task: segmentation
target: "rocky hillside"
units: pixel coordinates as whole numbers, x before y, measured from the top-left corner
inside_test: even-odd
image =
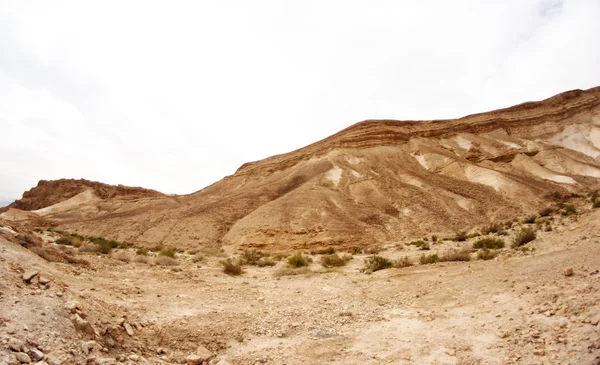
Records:
[[[358,123],[330,137],[299,150],[243,165],[235,174],[191,195],[179,196],[140,195],[130,202],[97,193],[101,199],[82,199],[60,209],[42,209],[38,214],[67,230],[151,246],[159,244],[178,247],[233,246],[281,250],[328,246],[367,246],[434,234],[445,236],[490,222],[520,218],[552,203],[554,199],[595,189],[600,186],[600,88],[567,92],[542,101],[525,103],[513,107],[452,120],[432,121],[407,121],[375,120]],[[20,207],[34,210],[76,194],[51,193],[52,198]]]
[[[41,209],[67,200],[90,189],[94,194],[102,199],[156,197],[164,195],[159,192],[139,187],[129,187],[120,185],[116,186],[82,179],[77,180],[73,179],[61,179],[49,181],[45,180],[40,180],[37,186],[25,192],[22,198],[8,205],[5,209],[12,208],[29,211]]]

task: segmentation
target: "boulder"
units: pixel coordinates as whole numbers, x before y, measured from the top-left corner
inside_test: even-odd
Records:
[[[17,352],[15,355],[17,360],[21,363],[23,363],[27,364],[31,363],[31,358],[26,353],[22,352]]]
[[[30,270],[25,272],[24,272],[22,277],[25,282],[28,283],[34,278],[38,275],[38,271],[34,270]]]

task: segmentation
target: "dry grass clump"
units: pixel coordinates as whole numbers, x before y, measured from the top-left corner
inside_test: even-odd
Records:
[[[490,260],[495,258],[496,256],[497,258],[498,252],[496,251],[490,250],[486,248],[483,249],[477,252],[477,259],[484,260]]]
[[[298,253],[289,257],[288,256],[287,262],[288,266],[294,268],[304,267],[308,266],[311,260],[300,253]]]
[[[394,262],[394,267],[396,268],[400,268],[409,267],[413,265],[413,264],[407,256],[405,256],[399,259]]]
[[[473,244],[473,248],[478,249],[483,249],[481,248],[490,249],[499,249],[504,247],[505,245],[504,240],[497,238],[483,238],[478,240]]]
[[[307,267],[302,267],[298,268],[280,268],[275,271],[273,275],[278,278],[284,276],[290,276],[307,274],[313,272]]]
[[[205,260],[205,258],[202,254],[198,253],[196,253],[192,258],[192,262],[195,263],[199,263]]]
[[[160,250],[158,255],[159,257],[163,256],[166,257],[175,258],[176,256],[176,250],[173,248],[164,248]]]
[[[124,262],[130,262],[131,260],[131,259],[130,255],[126,252],[120,251],[122,252],[114,252],[111,254],[111,258]]]
[[[537,216],[535,215],[531,215],[527,217],[523,220],[524,225],[525,224],[532,224],[536,222]]]
[[[328,248],[323,248],[313,251],[311,251],[311,254],[327,255],[331,255],[335,253],[336,252],[335,248],[331,247],[326,247]]]
[[[375,255],[381,252],[384,249],[380,246],[374,246],[363,250],[364,253],[367,254],[371,255]]]
[[[334,253],[334,254],[325,255],[321,257],[321,262],[322,266],[327,268],[330,267],[341,267],[346,265],[348,261],[352,259],[352,255],[347,255],[339,256],[339,255]]]
[[[245,265],[250,265],[262,267],[267,266],[274,266],[275,262],[268,259],[269,254],[261,251],[255,250],[246,250],[240,258],[240,264]]]
[[[26,248],[30,249],[34,247],[38,247],[42,246],[43,241],[40,238],[33,234],[21,234],[16,237],[17,243],[23,247]]]
[[[100,246],[96,244],[88,244],[81,246],[79,249],[80,252],[91,253],[95,253],[100,251]]]
[[[223,272],[231,276],[237,276],[241,275],[244,271],[242,266],[239,262],[235,262],[230,259],[226,259],[228,260],[224,260],[220,261],[220,263],[223,267]]]
[[[443,262],[460,261],[466,262],[471,260],[471,257],[469,251],[465,250],[461,250],[463,251],[454,251],[447,253],[441,257],[440,256],[439,261]]]
[[[73,244],[73,240],[69,237],[61,237],[55,241],[55,243],[61,245],[65,245],[72,246]]]
[[[431,264],[435,263],[439,260],[439,256],[437,254],[433,254],[427,255],[423,254],[420,258],[419,260],[421,264]]]
[[[154,261],[154,262],[156,265],[167,266],[173,266],[178,265],[178,261],[175,258],[167,256],[158,256]]]
[[[151,259],[147,256],[143,255],[135,255],[132,261],[138,263],[142,263],[146,264],[150,263]]]
[[[365,267],[361,270],[364,272],[369,273],[390,268],[394,266],[394,263],[390,260],[384,257],[377,255],[373,255],[368,257],[364,260]]]
[[[519,231],[515,237],[513,241],[512,247],[517,248],[526,244],[536,239],[536,234],[534,230],[530,228],[524,228]]]

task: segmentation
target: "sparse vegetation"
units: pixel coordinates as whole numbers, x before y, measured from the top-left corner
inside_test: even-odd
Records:
[[[205,260],[204,256],[198,253],[197,253],[193,256],[192,261],[192,262],[197,263],[199,263]]]
[[[499,249],[504,247],[505,245],[504,240],[497,238],[482,238],[477,241],[473,244],[473,248],[478,249]]]
[[[158,255],[159,256],[164,256],[172,258],[175,258],[176,256],[176,250],[172,248],[165,248],[161,249]]]
[[[322,266],[327,268],[330,267],[341,267],[346,265],[348,261],[352,260],[352,256],[348,255],[338,256],[340,255],[333,253],[335,254],[325,255],[321,257],[321,262]]]
[[[310,269],[306,267],[296,268],[291,268],[287,267],[289,268],[281,268],[275,271],[273,275],[277,278],[279,278],[283,276],[290,276],[306,274],[311,273]]]
[[[328,248],[324,248],[317,250],[316,249],[316,254],[323,255],[330,255],[335,253],[336,252],[335,248],[331,247],[326,247]]]
[[[421,264],[431,264],[435,263],[439,260],[439,256],[437,254],[433,254],[427,255],[423,254],[420,258],[419,260]]]
[[[364,260],[365,265],[362,271],[368,273],[377,271],[390,268],[394,266],[394,263],[390,260],[384,257],[377,255],[373,255],[368,257]]]
[[[527,217],[526,217],[523,222],[525,224],[532,224],[536,222],[537,216],[535,215],[531,215]]]
[[[363,251],[364,250],[360,247],[358,247],[354,246],[356,247],[351,247],[346,251],[353,255],[357,255],[362,253]]]
[[[240,259],[240,263],[246,265],[257,265],[257,264],[262,258],[270,256],[268,254],[258,250],[245,250]]]
[[[542,217],[547,217],[551,215],[554,211],[555,210],[551,207],[547,207],[542,209],[539,211],[539,216]]]
[[[522,246],[534,240],[535,240],[536,236],[535,232],[533,229],[529,228],[524,228],[519,231],[515,237],[513,241],[512,247],[515,248]]]
[[[477,259],[484,260],[490,260],[495,258],[496,256],[497,258],[498,252],[496,251],[490,250],[486,248],[483,249],[478,251],[477,254]]]
[[[577,214],[577,210],[574,205],[570,204],[562,204],[561,207],[561,215],[566,216]]]
[[[592,203],[592,207],[593,209],[600,208],[600,200],[598,200],[599,196],[599,194],[597,190],[595,190],[590,193],[590,202]]]
[[[110,254],[112,258],[123,262],[129,262],[132,260],[127,252],[117,252],[117,253]]]
[[[438,236],[436,235],[432,235],[431,237],[431,241],[433,242],[437,242],[438,240]]]
[[[288,256],[287,262],[288,266],[294,268],[305,267],[309,265],[309,260],[304,256],[300,253],[298,253],[289,257]]]
[[[133,262],[140,263],[148,264],[150,262],[150,258],[148,256],[142,255],[137,255],[133,258]]]
[[[429,243],[422,240],[416,240],[418,241],[413,241],[408,244],[411,245],[418,247],[421,250],[429,250],[430,248]]]
[[[400,268],[409,267],[413,265],[413,264],[410,259],[406,256],[403,257],[399,259],[394,262],[394,267],[396,268]]]

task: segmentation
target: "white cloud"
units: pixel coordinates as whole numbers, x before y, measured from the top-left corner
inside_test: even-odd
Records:
[[[600,50],[597,45],[600,28],[600,4],[595,1],[512,0],[500,2],[460,1],[259,1],[181,2],[0,1],[0,176],[0,197],[16,198],[40,179],[71,177],[149,187],[170,193],[190,193],[234,172],[242,163],[299,148],[361,120],[371,118],[424,119],[456,117],[549,96],[572,88],[587,88],[600,84]]]

